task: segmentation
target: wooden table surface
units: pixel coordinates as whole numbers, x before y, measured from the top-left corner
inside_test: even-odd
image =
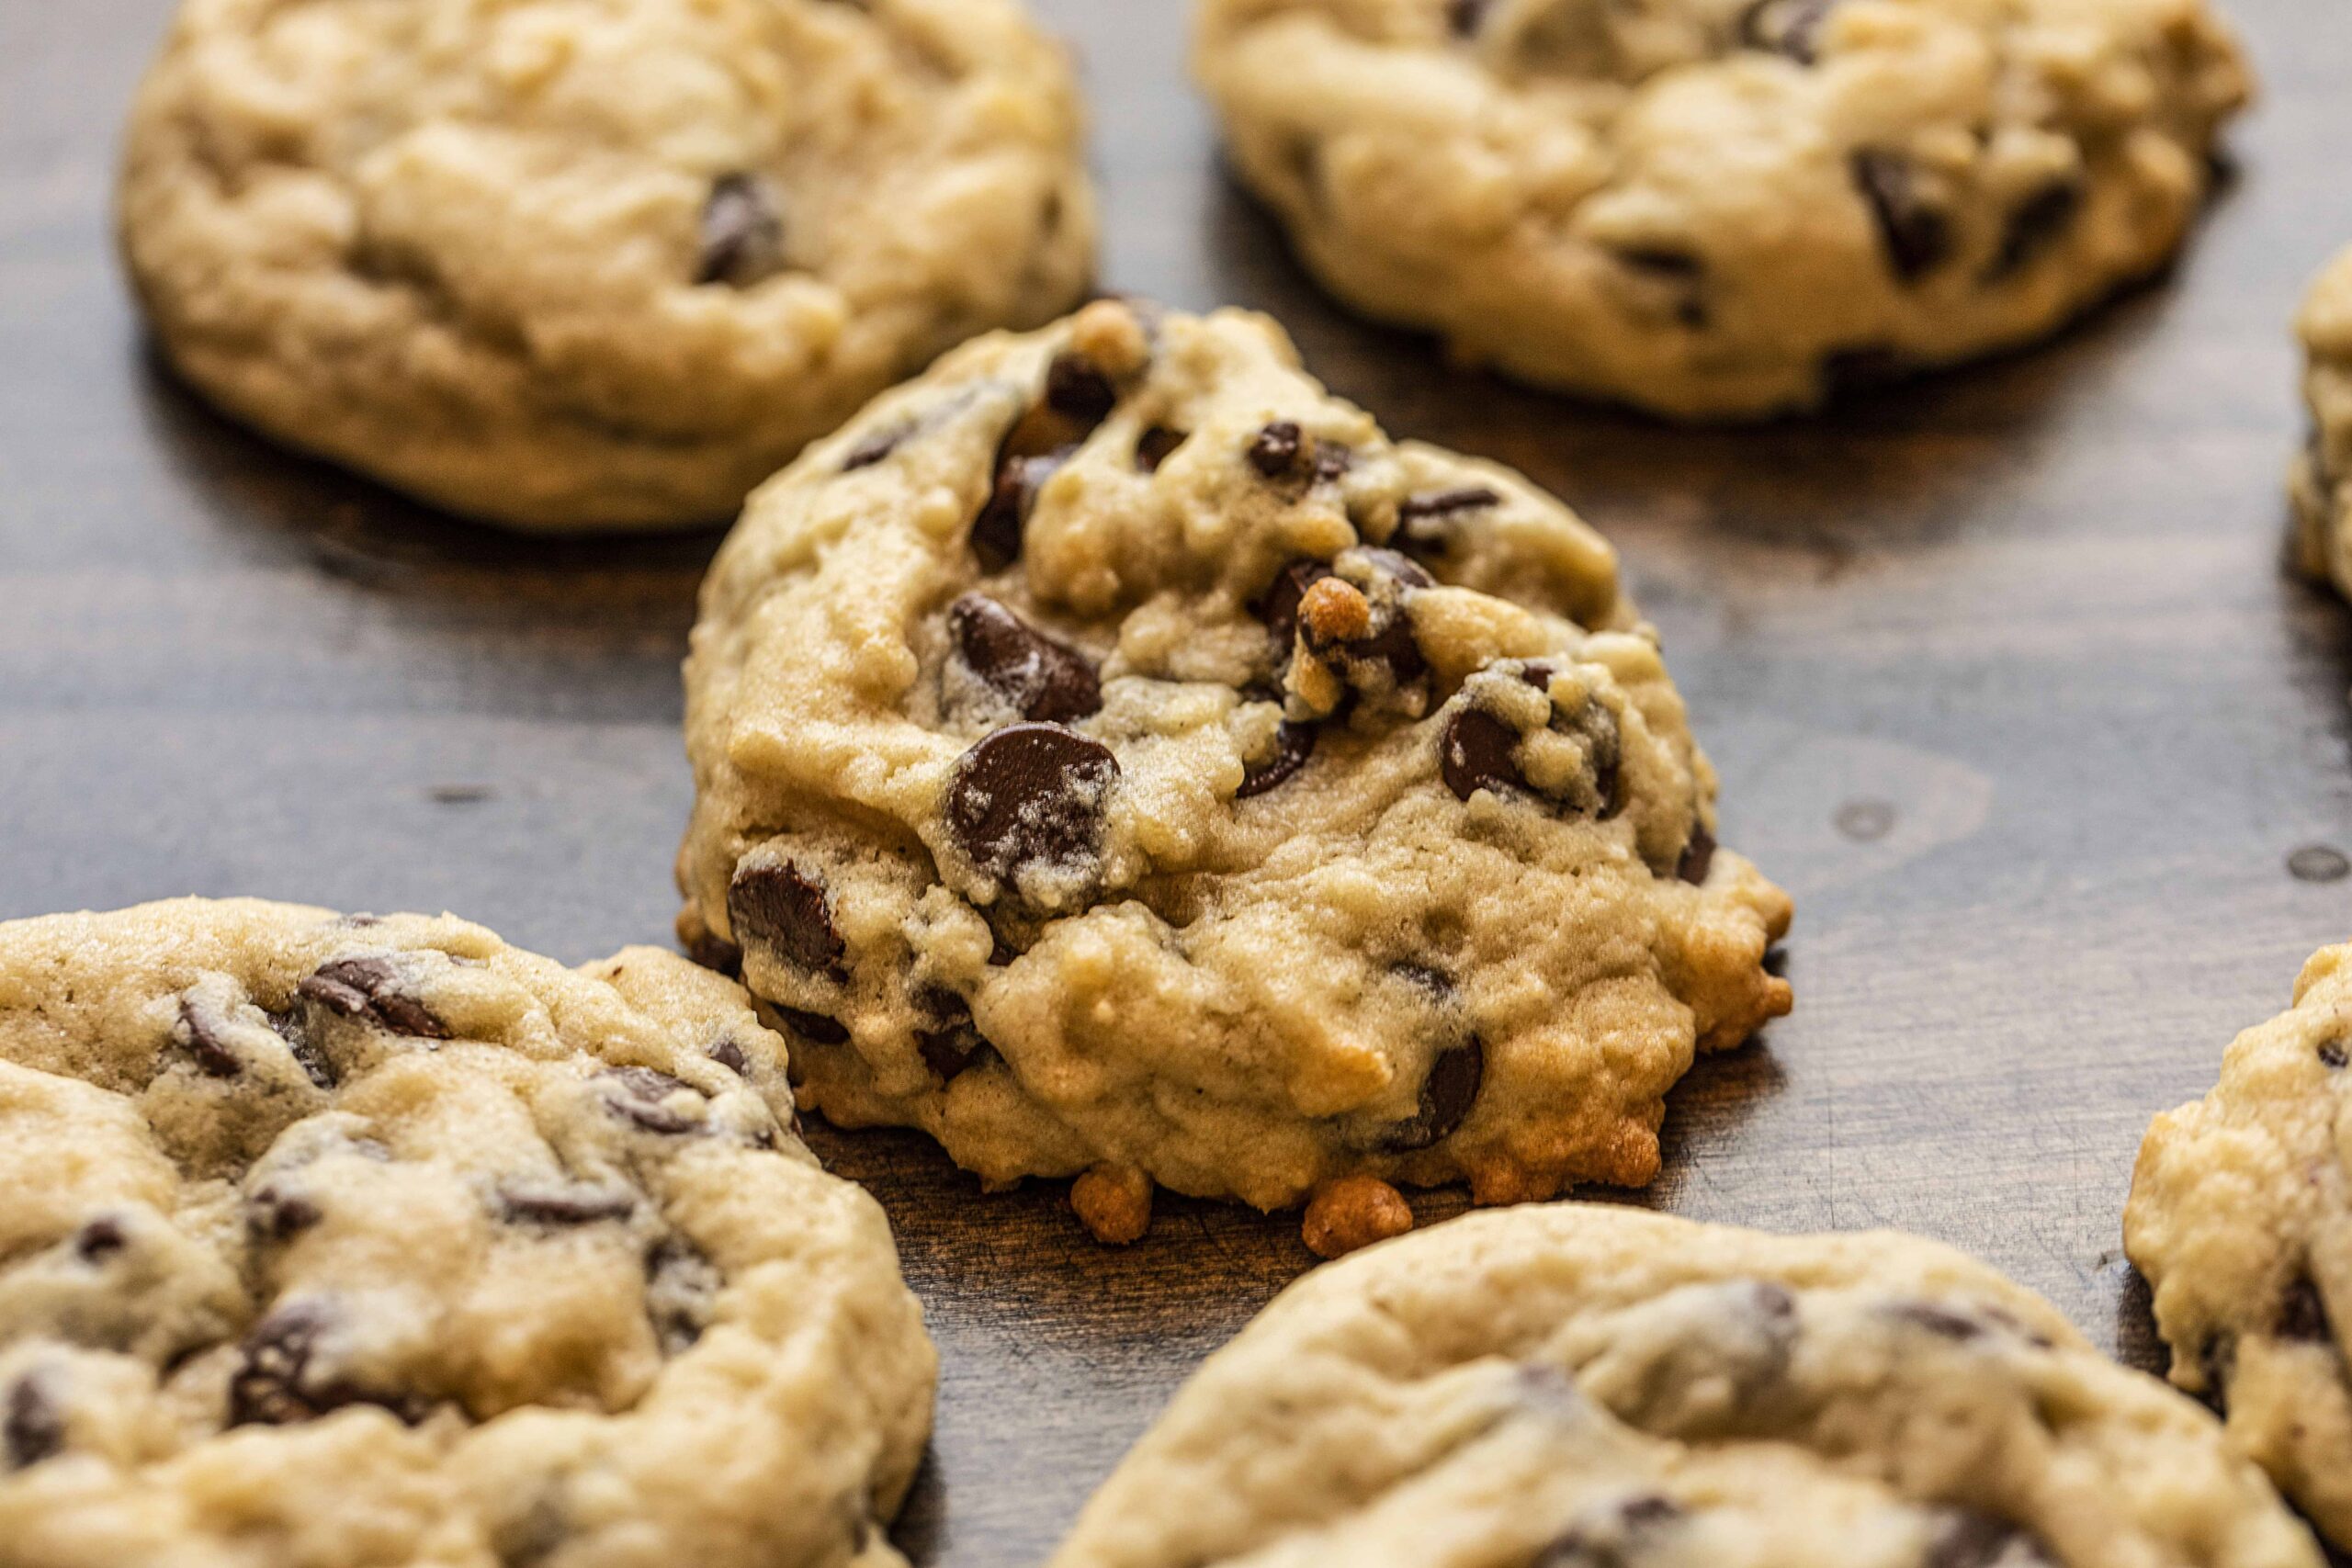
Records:
[[[2265,89],[2233,141],[2241,168],[2181,268],[2039,353],[1881,397],[1827,421],[1740,433],[1682,433],[1451,372],[1420,342],[1352,322],[1316,298],[1263,220],[1221,176],[1206,117],[1185,83],[1177,0],[1039,0],[1085,57],[1107,205],[1106,284],[1191,307],[1238,301],[1279,314],[1323,378],[1405,434],[1502,457],[1565,496],[1617,542],[1724,780],[1724,833],[1797,896],[1787,961],[1799,1005],[1758,1043],[1702,1066],[1670,1100],[1665,1175],[1640,1201],[1690,1215],[1782,1228],[1904,1226],[1969,1247],[2054,1298],[2096,1340],[2158,1366],[2142,1291],[2120,1258],[2119,1210],[2146,1118],[2207,1087],[2231,1034],[2277,1010],[2310,950],[2352,935],[2352,883],[2290,874],[2298,849],[2352,846],[2346,610],[2281,572],[2282,469],[2301,432],[2288,321],[2305,279],[2352,230],[2352,17],[2342,0],[2235,0]],[[194,893],[252,893],[355,909],[451,908],[572,962],[669,933],[672,854],[689,804],[677,671],[711,536],[602,546],[513,540],[442,520],[224,424],[154,367],[110,256],[107,212],[117,120],[167,14],[167,0],[0,0],[0,918]],[[888,1207],[945,1361],[935,1445],[899,1536],[919,1563],[1034,1563],[1190,1368],[1310,1263],[1291,1220],[1164,1200],[1152,1235],[1124,1253],[1085,1240],[1056,1187],[988,1198],[922,1139],[814,1132],[821,1153]]]

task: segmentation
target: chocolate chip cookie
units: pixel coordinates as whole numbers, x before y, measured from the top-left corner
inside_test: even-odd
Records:
[[[1361,1568],[1647,1568],[1648,1564],[1806,1568],[2318,1568],[2322,1554],[2254,1467],[2229,1452],[2217,1422],[2192,1402],[2096,1354],[2049,1304],[1975,1261],[1931,1242],[1893,1234],[1779,1237],[1621,1209],[1559,1204],[1464,1217],[1318,1270],[1290,1289],[1196,1374],[1087,1507],[1052,1568],[1357,1565]]]
[[[1202,0],[1196,68],[1221,112],[1235,170],[1287,227],[1306,265],[1343,300],[1372,315],[1440,332],[1459,355],[1539,384],[1687,419],[1754,417],[1817,404],[1843,386],[1982,355],[2037,339],[2172,254],[2208,189],[2213,137],[2248,92],[2238,46],[2200,0]]]
[[[928,1430],[935,1360],[880,1211],[861,1190],[824,1174],[794,1134],[783,1043],[755,1020],[741,989],[669,953],[637,949],[575,973],[451,918],[347,919],[277,904],[188,901],[0,924],[0,1557],[13,1568],[115,1568],[134,1562],[247,1568],[898,1563],[880,1531],[911,1477]]]
[[[1013,0],[574,0],[488,6],[463,0],[187,0],[130,119],[119,217],[130,269],[163,350],[186,378],[238,418],[442,506],[511,526],[589,530],[683,525],[724,520],[751,488],[874,395],[976,332],[1046,321],[1080,299],[1093,266],[1094,217],[1069,62]]]
[[[2155,1118],[2140,1152],[2124,1219],[2127,1253],[2153,1288],[2156,1325],[2172,1350],[2171,1379],[2223,1409],[2230,1436],[2336,1545],[2352,1549],[2352,1388],[2347,1388],[2342,1325],[2352,1318],[2352,1190],[2343,1152],[2352,1110],[2352,946],[2319,951],[2302,969],[2290,1010],[2240,1035],[2226,1051],[2217,1086],[2203,1099]]]
[[[2311,421],[2308,442],[2293,465],[2290,486],[2297,520],[2295,552],[2299,565],[2311,576],[2333,582],[2338,592],[2352,595],[2352,249],[2345,250],[2329,264],[2308,293],[2296,325],[2305,355],[2303,389]]]
[[[1763,959],[1790,919],[1787,897],[1713,839],[1715,784],[1648,628],[1622,592],[1611,547],[1561,504],[1506,468],[1386,435],[1303,373],[1278,326],[1237,311],[1199,318],[1103,300],[1046,333],[975,343],[877,403],[756,495],[707,579],[685,680],[698,799],[679,864],[689,949],[741,973],[787,1032],[803,1099],[839,1123],[920,1126],[991,1184],[1077,1174],[1080,1213],[1106,1240],[1142,1234],[1153,1185],[1274,1209],[1310,1198],[1308,1237],[1334,1253],[1411,1224],[1393,1184],[1468,1180],[1485,1203],[1546,1196],[1579,1179],[1640,1185],[1657,1173],[1662,1098],[1701,1052],[1736,1044],[1791,1001]]]

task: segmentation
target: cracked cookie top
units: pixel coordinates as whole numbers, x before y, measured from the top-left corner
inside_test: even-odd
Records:
[[[1663,1096],[1700,1048],[1735,1044],[1789,1001],[1761,961],[1789,919],[1785,897],[1713,840],[1714,783],[1648,628],[1622,593],[1611,548],[1564,506],[1508,469],[1387,435],[1304,374],[1278,327],[1238,311],[1199,318],[1105,300],[1045,333],[978,342],[875,405],[757,494],[707,579],[686,678],[698,803],[680,863],[687,936],[712,963],[734,964],[792,1032],[803,1094],[831,1117],[922,1125],[991,1180],[1123,1166],[1181,1190],[1280,1207],[1346,1171],[1475,1182],[1489,1201],[1547,1193],[1568,1179],[1649,1179]]]
[[[347,918],[277,904],[189,901],[0,924],[0,1542],[20,1568],[156,1562],[220,1566],[614,1565],[663,1556],[712,1564],[893,1562],[882,1536],[927,1435],[934,1360],[880,1211],[857,1189],[825,1175],[794,1135],[783,1043],[753,1017],[741,989],[670,954],[641,949],[571,972],[451,918]]]
[[[200,389],[266,431],[457,511],[517,525],[590,528],[706,524],[731,514],[748,490],[890,383],[978,331],[1042,322],[1076,302],[1091,273],[1095,228],[1075,87],[1066,57],[1013,0],[560,0],[484,6],[466,0],[186,0],[128,130],[119,217],[130,270],[164,350]]]
[[[1755,416],[1815,404],[1843,386],[1989,352],[2035,338],[2171,254],[2208,188],[2211,139],[2247,93],[2237,45],[2202,0],[1205,0],[1197,28],[1197,70],[1221,113],[1238,173],[1284,220],[1306,265],[1358,309],[1445,333],[1458,353],[1539,383],[1688,418]]]
[[[1960,1253],[1898,1234],[1772,1236],[1617,1208],[1561,1204],[1468,1216],[1318,1270],[1290,1289],[1194,1376],[1083,1512],[1053,1568],[1347,1563],[1453,1568],[2122,1568],[2122,1564],[2317,1568],[2318,1549],[2255,1469],[2229,1452],[2217,1424],[2189,1401],[2092,1351],[2049,1304]]]

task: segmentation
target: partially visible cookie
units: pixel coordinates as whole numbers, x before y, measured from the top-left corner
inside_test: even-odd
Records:
[[[1611,548],[1567,509],[1507,468],[1387,435],[1303,373],[1279,327],[1238,311],[1195,317],[1102,300],[1045,333],[976,342],[878,403],[758,493],[711,570],[687,668],[687,739],[699,793],[680,863],[687,941],[775,1007],[806,1100],[838,1123],[921,1126],[989,1182],[1078,1174],[1080,1214],[1105,1240],[1142,1234],[1153,1185],[1274,1209],[1309,1199],[1308,1237],[1335,1253],[1411,1224],[1393,1184],[1468,1180],[1485,1203],[1546,1196],[1579,1179],[1640,1185],[1656,1175],[1663,1098],[1701,1051],[1734,1046],[1791,1003],[1764,958],[1791,917],[1787,897],[1713,839],[1715,784],[1648,627],[1622,593]]]
[[[731,515],[751,488],[883,389],[976,332],[1046,321],[1080,299],[1094,265],[1094,219],[1076,88],[1066,55],[1013,0],[565,0],[488,6],[468,0],[186,0],[129,128],[119,217],[130,272],[164,353],[208,397],[268,433],[460,513],[526,528],[607,529],[707,524]]]
[[[879,1209],[858,1189],[824,1174],[795,1136],[782,1042],[754,1020],[741,989],[670,954],[638,949],[574,973],[453,918],[344,919],[279,904],[187,901],[0,924],[0,1560],[12,1568],[590,1568],[651,1563],[805,1565],[899,1562],[881,1533],[911,1477],[928,1430],[935,1360]]]
[[[2048,1303],[1961,1253],[1900,1234],[1775,1236],[1616,1208],[1559,1205],[1468,1216],[1318,1270],[1290,1289],[1194,1376],[1086,1508],[1052,1568],[2319,1568],[2320,1551],[2256,1469],[2229,1452],[2218,1425],[2190,1401],[2096,1354]]]
[[[1196,68],[1218,107],[1237,174],[1284,222],[1305,264],[1340,299],[1369,314],[1439,332],[1460,356],[1541,384],[1689,419],[1749,417],[1812,406],[1846,386],[2030,343],[2172,255],[2210,186],[2214,135],[2247,96],[2246,72],[2233,37],[2202,0],[1203,0]]]
[[[2152,1286],[2157,1327],[2173,1352],[2171,1380],[2222,1407],[2233,1442],[2262,1466],[2335,1543],[2352,1550],[2352,1380],[2346,1376],[2345,1325],[2352,1323],[2352,1179],[2346,1178],[2352,1120],[2352,946],[2323,948],[2303,966],[2290,1010],[2239,1035],[2225,1053],[2217,1086],[2202,1099],[2154,1118],[2139,1155],[2124,1221],[2127,1253]]]
[[[2309,575],[2332,582],[2338,592],[2352,596],[2352,247],[2332,259],[2311,288],[2297,320],[2297,333],[2305,355],[2303,390],[2311,423],[2307,444],[2293,463],[2289,485],[2297,517],[2295,552],[2298,564]]]

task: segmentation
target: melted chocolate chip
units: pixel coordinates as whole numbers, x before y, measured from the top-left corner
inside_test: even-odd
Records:
[[[1009,457],[1000,464],[992,494],[975,522],[971,535],[971,547],[984,570],[992,573],[1006,570],[1021,558],[1024,530],[1037,491],[1067,459],[1066,452],[1026,457]]]
[[[1922,1568],[2028,1568],[2054,1564],[2056,1559],[2030,1534],[2007,1521],[1974,1509],[1954,1509],[1929,1544]]]
[[[175,1032],[204,1076],[219,1078],[234,1078],[242,1073],[242,1063],[218,1027],[219,1022],[209,1008],[186,996],[180,1001],[178,1030]]]
[[[1818,35],[1838,0],[1758,0],[1743,13],[1738,25],[1738,38],[1745,47],[1778,53],[1806,66],[1816,62]]]
[[[918,1053],[933,1074],[946,1084],[978,1064],[993,1049],[977,1031],[965,999],[954,990],[936,985],[925,985],[913,995],[914,1004],[932,1021],[933,1027],[915,1031]]]
[[[121,1221],[111,1216],[100,1216],[85,1223],[76,1233],[73,1243],[75,1255],[84,1264],[98,1266],[122,1252],[130,1243]]]
[[[1898,276],[1906,282],[1917,278],[1946,259],[1951,252],[1950,218],[1921,193],[1916,165],[1904,154],[1880,150],[1864,150],[1854,152],[1849,164],[1851,178],[1873,216],[1888,261]]]
[[[256,1240],[281,1244],[323,1222],[323,1213],[312,1199],[270,1182],[263,1185],[246,1198],[246,1227]]]
[[[420,1002],[401,989],[398,972],[389,958],[366,957],[331,961],[299,984],[299,994],[341,1016],[374,1024],[400,1036],[444,1041],[452,1037],[447,1026]]]
[[[773,188],[760,176],[743,173],[731,173],[716,179],[702,212],[700,229],[701,252],[695,279],[699,285],[723,283],[739,288],[751,287],[782,270],[786,262],[782,220]]]
[[[2312,1280],[2307,1275],[2299,1275],[2283,1292],[2275,1317],[2275,1333],[2283,1340],[2325,1344],[2333,1341],[2330,1322],[2324,1301]]]
[[[767,949],[803,972],[844,978],[845,944],[832,919],[829,895],[821,880],[800,870],[793,862],[740,864],[729,887],[729,916],[737,934]]]
[[[910,428],[902,426],[865,437],[843,457],[840,472],[847,473],[876,466],[888,459],[912,433]]]
[[[949,626],[957,652],[966,667],[1028,719],[1051,722],[1076,719],[1101,711],[1100,681],[1092,662],[1078,651],[1039,631],[999,602],[980,593],[967,593],[950,606]]]
[[[837,1021],[823,1014],[778,1004],[770,1004],[793,1032],[815,1043],[831,1045],[845,1043],[850,1038],[850,1031]]]
[[[322,1376],[314,1362],[319,1359],[321,1343],[337,1321],[334,1308],[323,1300],[312,1299],[291,1302],[274,1310],[249,1332],[241,1347],[243,1359],[228,1388],[230,1425],[293,1425],[357,1403],[378,1404],[413,1426],[427,1412],[421,1400],[363,1391],[345,1380]]]
[[[967,751],[956,764],[947,800],[948,827],[958,847],[979,867],[999,878],[1014,879],[1021,869],[1068,864],[1092,859],[1100,845],[1106,799],[1121,771],[1107,746],[1057,725],[1024,722],[993,732]]]
[[[1704,827],[1694,824],[1677,867],[1677,875],[1681,881],[1695,886],[1702,886],[1708,878],[1717,844],[1713,837]]]
[[[681,1090],[699,1095],[699,1091],[670,1075],[639,1066],[607,1069],[597,1076],[618,1085],[625,1092],[606,1099],[607,1109],[647,1132],[669,1137],[705,1131],[704,1122],[671,1107],[665,1102]]]
[[[1304,433],[1296,423],[1284,421],[1270,423],[1261,429],[1253,439],[1248,452],[1250,463],[1267,479],[1280,479],[1293,474],[1297,468],[1304,448]]]
[[[4,1415],[0,1415],[0,1455],[8,1470],[25,1470],[62,1451],[67,1435],[63,1414],[48,1387],[48,1380],[37,1371],[21,1376],[9,1389]]]
[[[1387,1130],[1380,1143],[1386,1152],[1404,1153],[1426,1149],[1454,1133],[1471,1111],[1482,1084],[1485,1067],[1483,1043],[1474,1036],[1465,1043],[1442,1052],[1436,1058],[1424,1083],[1416,1116]]]
[[[1135,457],[1137,470],[1148,473],[1156,473],[1170,457],[1189,439],[1189,433],[1154,424],[1144,431],[1137,440]]]
[[[1110,378],[1090,360],[1076,352],[1066,351],[1057,355],[1048,366],[1046,391],[1046,404],[1055,412],[1091,427],[1102,423],[1114,409],[1118,395]]]
[[[637,1201],[632,1193],[582,1183],[556,1186],[505,1187],[499,1193],[499,1214],[506,1222],[570,1227],[629,1218],[636,1212]]]
[[[1284,720],[1278,725],[1273,751],[1270,757],[1247,766],[1242,783],[1237,790],[1235,799],[1249,799],[1271,791],[1300,772],[1313,756],[1319,739],[1320,726],[1314,723],[1299,723]]]
[[[1984,276],[1989,282],[2009,276],[2034,261],[2064,233],[2081,209],[2085,193],[2080,178],[2070,175],[2055,179],[2034,191],[2008,216],[1998,250]]]
[[[732,942],[706,931],[698,931],[684,942],[687,955],[695,964],[731,977],[740,976],[743,955],[741,948]]]
[[[1526,789],[1526,781],[1513,755],[1521,739],[1520,732],[1492,714],[1477,707],[1464,707],[1449,721],[1439,742],[1441,776],[1458,800],[1467,802],[1479,788],[1501,792]]]
[[[752,1065],[741,1045],[732,1039],[722,1039],[708,1048],[707,1056],[727,1067],[738,1077],[749,1080],[752,1077]]]

